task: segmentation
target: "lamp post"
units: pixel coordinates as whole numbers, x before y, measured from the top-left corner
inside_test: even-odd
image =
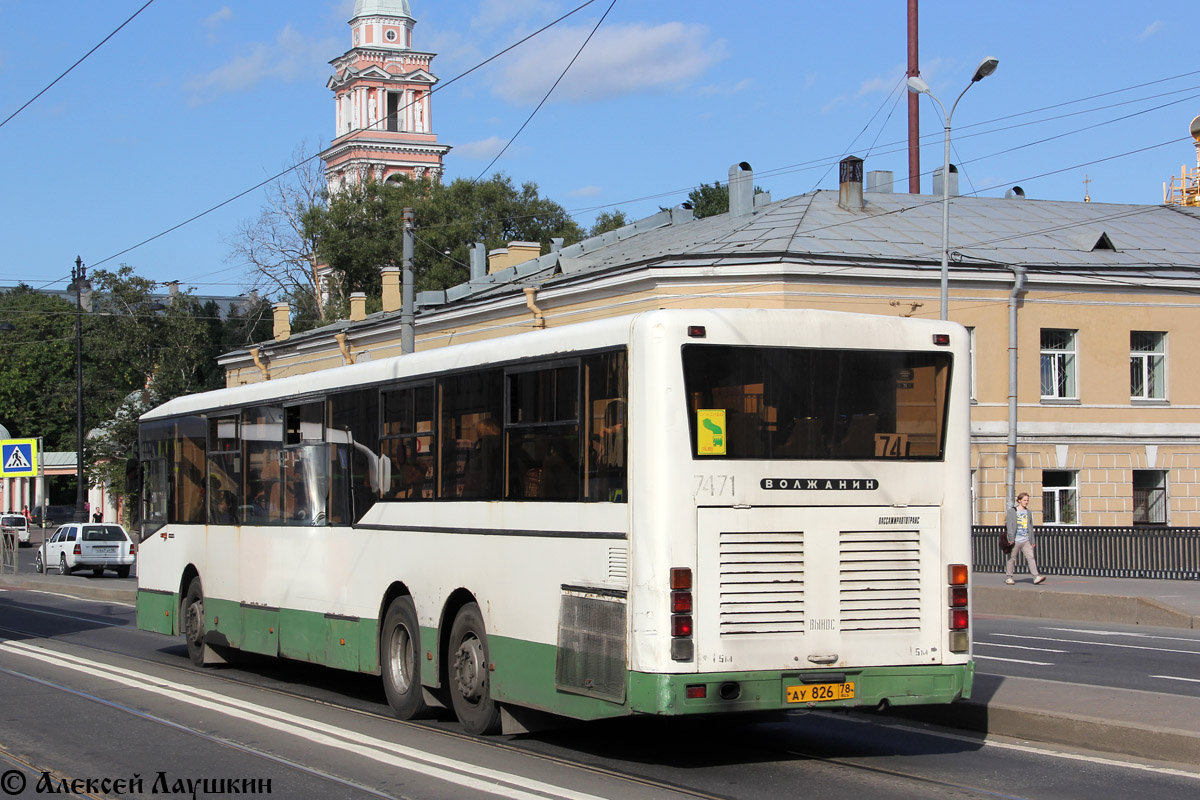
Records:
[[[90,284],[86,278],[86,268],[78,255],[72,273],[71,291],[76,295],[76,314],[75,335],[77,391],[77,484],[75,522],[86,522],[86,487],[84,477],[84,421],[82,353],[82,314],[85,309],[84,298],[85,291],[90,293]]]
[[[998,59],[988,56],[980,62],[970,82],[955,101],[948,113],[943,103],[931,91],[927,83],[918,76],[912,76],[907,79],[907,89],[914,94],[926,94],[941,107],[944,119],[944,161],[942,171],[942,184],[943,204],[940,297],[941,320],[948,319],[949,186],[951,120],[958,103],[972,85],[993,73],[998,65]]]

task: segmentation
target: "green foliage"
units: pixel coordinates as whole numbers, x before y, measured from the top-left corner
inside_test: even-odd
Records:
[[[718,215],[729,212],[729,192],[727,183],[714,182],[713,184],[703,184],[689,192],[688,201],[693,205],[693,212],[696,218],[701,218]],[[765,192],[761,187],[755,186],[753,193],[756,195]]]
[[[319,260],[343,276],[327,314],[353,292],[364,292],[372,299],[381,295],[380,266],[403,264],[403,208],[414,208],[415,243],[413,255],[416,291],[443,289],[468,280],[469,247],[475,242],[483,242],[488,250],[507,246],[510,241],[539,242],[547,251],[552,238],[561,237],[567,245],[581,240],[583,231],[558,203],[540,196],[536,183],[523,183],[519,188],[507,177],[497,173],[492,179],[478,183],[459,178],[448,185],[422,179],[403,178],[383,184],[369,182],[345,190],[330,199],[327,207],[313,206],[304,217],[306,235],[318,244]],[[304,323],[293,322],[297,329]]]
[[[729,209],[729,201],[728,184],[715,182],[711,185],[703,183],[689,193],[688,200],[692,204],[695,217],[702,218],[727,213]]]
[[[106,484],[111,492],[124,492],[126,460],[136,452],[138,415],[175,396],[224,386],[224,375],[216,360],[220,354],[271,337],[270,304],[263,300],[222,322],[215,302],[201,303],[187,292],[176,296],[165,309],[152,308],[155,283],[136,275],[131,267],[123,266],[115,271],[97,270],[92,274],[92,309],[80,315],[85,443],[84,466],[91,485]],[[16,437],[42,437],[45,450],[70,452],[76,450],[76,304],[23,285],[0,295],[0,321],[12,324],[16,330],[0,334],[6,357],[0,360],[0,420]]]
[[[598,236],[609,231],[621,228],[629,224],[627,216],[622,210],[616,209],[611,211],[604,211],[598,214],[593,225],[589,230],[587,235],[590,237]]]
[[[0,293],[0,320],[14,326],[14,332],[0,332],[0,342],[6,356],[0,362],[0,420],[14,437],[27,438],[43,437],[44,448],[55,450],[73,449],[75,445],[75,409],[74,306],[61,298],[36,291],[23,283],[11,291]]]

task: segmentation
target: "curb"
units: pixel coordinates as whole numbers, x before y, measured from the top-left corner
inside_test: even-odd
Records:
[[[976,586],[973,591],[973,604],[975,613],[1024,617],[1192,629],[1200,629],[1200,619],[1155,600],[1141,597],[1077,593],[1024,587],[1019,589]]]
[[[88,578],[69,576],[44,577],[40,575],[15,574],[0,574],[0,589],[7,589],[17,591],[41,591],[72,596],[87,599],[126,603],[132,606],[136,601],[136,587],[125,587],[96,585],[101,579],[94,581]]]
[[[1193,765],[1200,763],[1200,729],[1195,726],[1200,717],[1200,699],[1184,696],[1171,696],[1165,700],[1171,707],[1165,714],[1183,722],[1175,727],[1145,723],[1136,718],[1160,717],[1149,709],[1164,702],[1164,697],[1150,692],[1086,686],[982,674],[976,674],[974,698],[940,706],[899,707],[876,713],[883,716],[921,722],[983,734],[1058,744],[1121,755]],[[1065,692],[1079,693],[1073,704],[1079,707],[1114,709],[1113,718],[1105,719],[1071,711],[1055,710],[1053,700]],[[1047,702],[1038,706],[1039,699]]]

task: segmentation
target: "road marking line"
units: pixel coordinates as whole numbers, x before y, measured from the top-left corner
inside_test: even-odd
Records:
[[[1049,662],[1041,662],[1017,659],[989,656],[976,655],[974,656],[976,660],[985,660],[1000,661],[1012,663],[1018,663],[1030,665],[1045,666],[1054,666],[1054,664]]]
[[[1151,675],[1148,677],[1171,680],[1191,682],[1196,683],[1200,683],[1200,679],[1176,676],[1160,675]]]
[[[0,643],[0,650],[34,659],[210,710],[311,741],[316,744],[342,750],[402,769],[412,771],[468,788],[517,800],[545,800],[546,796],[584,800],[604,800],[596,796],[570,790],[514,774],[486,768],[370,737],[348,729],[322,724],[284,712],[195,687],[173,685],[146,673],[138,673],[145,680],[133,680],[128,674],[106,664],[86,660],[57,651],[20,642],[9,641]]]
[[[1104,636],[1124,636],[1133,638],[1152,639],[1159,639],[1169,641],[1178,641],[1194,643],[1200,642],[1196,637],[1174,637],[1148,634],[1144,633],[1100,630],[1092,630],[1061,628],[1044,628],[1048,630],[1072,633],[1089,634]]]
[[[1005,644],[990,642],[975,641],[975,645],[978,646],[982,645],[992,647],[1029,650],[1038,652],[1061,653],[1067,653],[1070,651],[1047,648],[1039,648],[1019,645]]]
[[[1062,639],[1043,636],[1035,636],[997,633],[991,635],[1009,638],[1039,640],[1063,643],[1072,643],[1088,645],[1141,650],[1157,652],[1196,655],[1200,655],[1200,651],[1192,650],[1181,650],[1126,644],[1080,640]]]

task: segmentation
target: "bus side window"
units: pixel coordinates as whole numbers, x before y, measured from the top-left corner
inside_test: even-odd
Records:
[[[585,438],[588,444],[585,457],[586,478],[584,483],[585,501],[618,502],[626,501],[626,468],[628,441],[626,357],[624,351],[584,358],[584,386],[587,393],[585,400]]]
[[[507,426],[508,478],[507,495],[509,499],[576,501],[580,496],[579,401],[579,368],[575,365],[512,372],[507,375],[508,413]]]
[[[331,454],[335,479],[334,494],[330,501],[333,508],[339,508],[345,522],[358,522],[379,499],[383,460],[374,451],[379,439],[379,390],[373,388],[340,393],[329,397],[329,424],[327,436],[336,444],[336,454]]]
[[[445,499],[500,499],[503,485],[503,458],[491,458],[498,448],[483,440],[495,432],[486,422],[503,419],[503,372],[497,369],[462,375],[451,376],[440,381],[441,409],[437,434],[440,439],[441,458],[437,497]]]

